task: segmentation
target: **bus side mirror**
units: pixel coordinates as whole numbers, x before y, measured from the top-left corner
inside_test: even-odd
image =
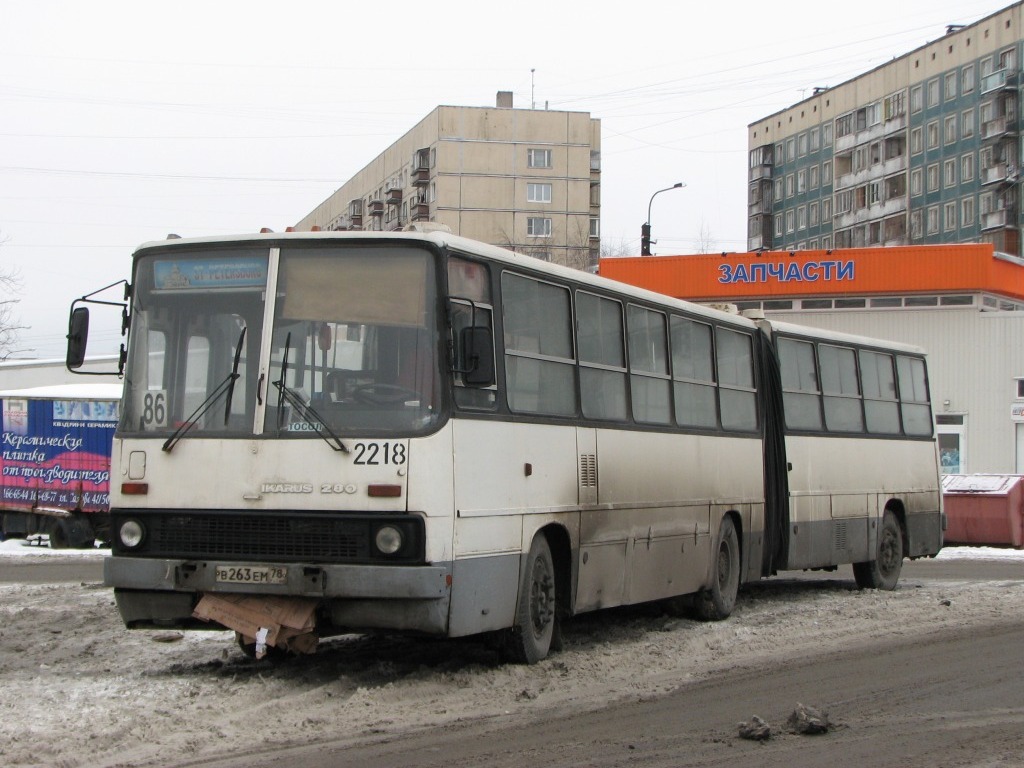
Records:
[[[88,338],[89,324],[89,309],[85,307],[77,307],[72,310],[69,321],[69,331],[67,337],[67,345],[66,366],[70,371],[81,367],[84,363]]]
[[[460,340],[463,365],[463,383],[468,386],[479,387],[487,387],[495,384],[495,371],[492,336],[489,328],[478,326],[472,326],[462,329]]]

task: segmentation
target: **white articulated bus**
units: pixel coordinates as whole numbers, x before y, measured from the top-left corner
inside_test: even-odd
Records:
[[[122,414],[114,440],[111,491],[113,549],[104,573],[127,627],[233,628],[230,622],[204,621],[196,605],[209,598],[302,602],[320,636],[354,631],[405,630],[451,637],[501,631],[513,659],[534,663],[557,645],[559,619],[599,608],[656,600],[712,620],[729,616],[740,584],[785,570],[852,566],[860,586],[894,589],[903,559],[934,555],[942,544],[943,516],[925,354],[915,347],[755,320],[683,302],[444,233],[313,233],[174,240],[143,245],[134,254]],[[84,354],[90,296],[73,306],[67,363],[73,369]]]

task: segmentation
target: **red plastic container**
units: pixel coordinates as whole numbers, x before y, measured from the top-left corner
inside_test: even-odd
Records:
[[[945,544],[975,544],[1024,548],[1024,475],[1010,475],[976,474],[972,475],[944,475],[943,481],[944,507],[948,523],[945,539]]]

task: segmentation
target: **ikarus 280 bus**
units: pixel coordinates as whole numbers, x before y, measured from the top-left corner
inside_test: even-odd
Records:
[[[395,629],[449,637],[498,632],[513,659],[535,663],[559,643],[559,620],[587,610],[655,600],[712,620],[730,615],[740,584],[789,569],[832,568],[849,563],[862,587],[894,588],[904,557],[933,556],[942,544],[942,511],[925,353],[915,347],[758,321],[680,301],[443,233],[310,233],[170,240],[143,245],[134,253],[121,416],[113,444],[111,493],[113,549],[104,573],[128,628],[235,628],[245,645],[310,649],[319,635]],[[73,370],[84,357],[90,296],[72,307],[68,362]]]

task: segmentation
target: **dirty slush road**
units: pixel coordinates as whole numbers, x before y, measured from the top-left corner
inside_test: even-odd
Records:
[[[93,583],[0,585],[0,763],[11,766],[282,766],[520,766],[525,762],[561,766],[867,766],[1024,766],[1024,579],[975,582],[906,578],[896,592],[857,591],[847,580],[770,580],[745,589],[730,621],[708,624],[673,618],[650,606],[580,616],[565,627],[565,650],[530,668],[504,664],[485,642],[350,636],[323,641],[316,655],[272,665],[250,661],[236,648],[231,633],[132,633],[122,629],[109,591]],[[832,726],[826,735],[800,736],[786,732],[785,720],[799,701],[826,711]],[[764,743],[739,739],[737,723],[760,715],[772,726],[773,737]]]

